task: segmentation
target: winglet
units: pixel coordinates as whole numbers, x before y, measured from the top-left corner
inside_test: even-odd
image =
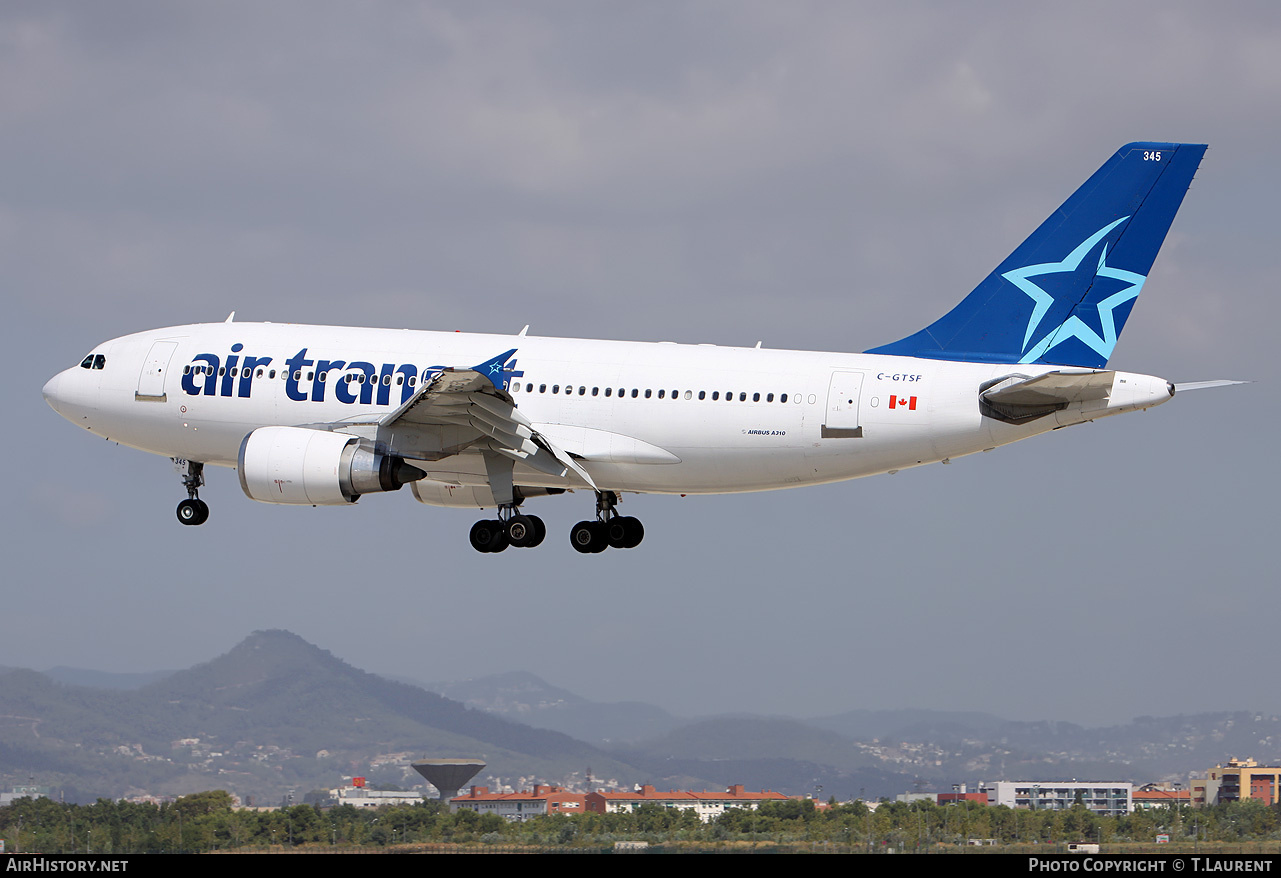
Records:
[[[511,349],[472,367],[474,371],[485,377],[497,389],[505,389],[511,377],[520,377],[524,373],[512,371],[508,363],[518,349]]]

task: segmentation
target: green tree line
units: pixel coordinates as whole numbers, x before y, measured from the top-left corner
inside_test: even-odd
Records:
[[[1198,809],[1182,806],[1139,811],[1123,817],[1100,817],[1079,804],[1065,811],[1019,810],[968,803],[941,807],[927,800],[913,803],[883,802],[874,811],[859,802],[818,808],[809,799],[764,803],[758,810],[732,809],[705,825],[693,811],[647,804],[627,813],[541,816],[522,823],[510,823],[497,815],[462,811],[452,814],[437,801],[364,810],[347,805],[324,809],[305,803],[270,811],[237,809],[226,791],[208,791],[163,804],[142,804],[100,799],[92,805],[70,805],[43,798],[24,798],[0,809],[0,833],[11,851],[125,853],[333,847],[377,849],[405,845],[445,844],[559,847],[605,847],[622,840],[642,840],[657,844],[838,845],[841,849],[923,851],[965,845],[968,839],[993,839],[1000,845],[1061,844],[1076,841],[1153,843],[1159,833],[1176,843],[1234,843],[1281,840],[1281,808],[1250,800]]]

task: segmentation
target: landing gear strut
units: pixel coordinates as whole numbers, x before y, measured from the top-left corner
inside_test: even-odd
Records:
[[[473,526],[470,533],[470,541],[473,548],[482,553],[494,553],[503,551],[509,546],[520,548],[532,548],[540,545],[546,535],[546,526],[539,516],[521,514],[517,504],[499,506],[499,519],[477,521]]]
[[[597,492],[597,505],[596,520],[580,521],[570,529],[570,542],[574,549],[581,553],[599,553],[610,547],[617,548],[635,548],[644,538],[644,528],[640,521],[634,517],[618,515],[615,507],[619,501],[618,493],[611,491]]]
[[[176,510],[176,515],[180,523],[191,526],[203,524],[209,518],[209,506],[198,497],[199,488],[204,485],[203,472],[203,463],[192,461],[176,461],[189,498],[179,503]]]

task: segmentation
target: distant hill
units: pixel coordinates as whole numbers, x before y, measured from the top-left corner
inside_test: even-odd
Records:
[[[685,722],[656,706],[640,702],[592,702],[564,689],[552,686],[533,674],[526,672],[509,672],[454,682],[427,684],[429,690],[462,702],[468,706],[536,727],[555,730],[598,744],[616,744],[637,741],[666,734]]]
[[[267,805],[362,774],[375,784],[424,787],[408,763],[424,756],[481,758],[489,765],[477,782],[526,786],[535,781],[585,787],[589,768],[593,787],[649,782],[661,788],[722,789],[733,783],[792,794],[881,797],[916,789],[948,790],[952,784],[1011,779],[1183,780],[1233,756],[1281,762],[1281,718],[1245,712],[1137,719],[1126,725],[1089,729],[1069,723],[1011,721],[978,712],[856,710],[810,720],[746,715],[683,720],[649,704],[592,702],[522,671],[427,688],[368,674],[287,631],[258,631],[223,655],[187,670],[121,677],[62,669],[46,672],[0,667],[0,787],[34,780],[76,802],[135,793],[182,794],[219,787]],[[139,687],[131,676],[154,676]]]
[[[637,772],[605,752],[560,733],[522,726],[421,689],[360,671],[287,631],[257,631],[222,657],[130,691],[112,691],[58,683],[39,673],[19,669],[0,673],[0,745],[6,746],[3,773],[13,783],[38,770],[45,785],[71,787],[95,795],[118,796],[130,790],[182,792],[219,786],[241,794],[278,797],[282,788],[308,789],[338,785],[344,775],[362,774],[375,780],[408,786],[422,782],[407,763],[424,755],[482,757],[493,775],[564,779],[590,764],[600,777],[631,776]]]
[[[1281,718],[1260,713],[1230,712],[1163,718],[1141,717],[1127,724],[1092,729],[1065,722],[1009,720],[978,711],[896,710],[855,710],[806,720],[741,716],[681,720],[650,705],[594,704],[527,673],[497,675],[431,687],[485,710],[549,728],[559,728],[596,742],[627,763],[646,769],[648,781],[659,785],[686,779],[731,777],[796,793],[809,790],[819,782],[829,794],[891,795],[916,788],[949,790],[952,783],[1035,777],[1049,780],[1079,777],[1146,782],[1187,778],[1231,757],[1249,755],[1273,765],[1281,761]],[[629,708],[638,711],[634,722],[628,715]]]
[[[171,675],[175,671],[160,671],[137,673],[116,673],[60,666],[43,671],[45,675],[59,682],[79,686],[106,689],[135,690]]]
[[[992,736],[1008,721],[986,713],[916,709],[888,710],[869,710],[863,709],[808,720],[811,724],[840,733],[857,740],[869,740],[887,738],[901,738],[907,740],[961,740],[978,736]]]

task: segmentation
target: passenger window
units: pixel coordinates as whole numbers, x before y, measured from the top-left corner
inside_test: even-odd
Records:
[[[704,391],[700,391],[699,394],[699,400],[705,400],[706,396],[706,392]]]
[[[651,398],[652,393],[651,389],[646,389],[644,395],[645,398],[647,399]]]
[[[760,400],[760,396],[759,392],[753,394],[753,401],[755,402],[759,402]]]
[[[592,390],[592,396],[597,396],[599,391],[599,387],[593,387]]]
[[[665,390],[661,389],[658,392],[658,398],[660,399],[664,399],[665,397]]]
[[[612,387],[607,387],[605,390],[605,396],[607,397],[611,397],[612,395]]]
[[[633,388],[631,392],[631,397],[634,399],[638,397],[638,390],[639,389]]]
[[[585,395],[586,390],[585,386],[579,386],[578,393],[580,396]]]

